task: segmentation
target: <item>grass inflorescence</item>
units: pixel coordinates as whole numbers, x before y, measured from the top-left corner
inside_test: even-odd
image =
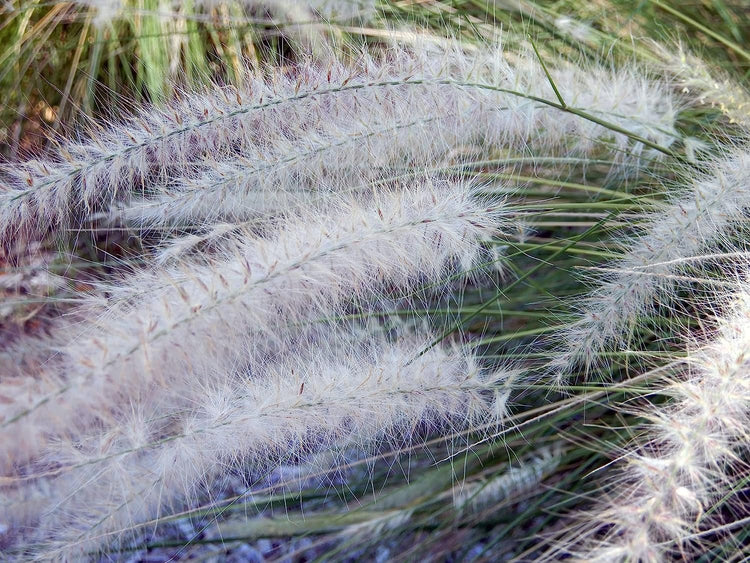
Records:
[[[0,556],[12,560],[354,560],[587,561],[744,560],[748,550],[748,274],[747,213],[750,206],[750,31],[747,2],[539,2],[315,0],[94,0],[59,2],[18,0],[0,6],[0,152]]]

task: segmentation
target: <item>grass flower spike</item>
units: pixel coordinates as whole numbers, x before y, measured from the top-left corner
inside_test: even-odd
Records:
[[[233,361],[239,366],[250,363],[255,354],[263,355],[275,342],[283,342],[296,323],[337,314],[353,300],[377,296],[385,284],[405,288],[420,280],[437,280],[450,265],[472,266],[483,241],[501,227],[502,207],[484,206],[473,199],[471,188],[465,184],[433,185],[427,182],[404,192],[378,192],[366,206],[354,200],[339,200],[336,213],[291,215],[272,239],[250,238],[234,249],[236,253],[205,264],[191,263],[151,273],[144,273],[109,289],[114,304],[101,311],[91,310],[62,351],[55,367],[66,384],[39,396],[25,395],[2,406],[6,414],[3,425],[2,460],[5,471],[28,460],[50,438],[110,417],[113,412],[129,408],[130,401],[148,397],[157,386],[174,392],[201,379],[201,373],[210,372],[215,361]],[[20,443],[15,440],[19,423],[38,437]]]
[[[587,153],[605,140],[621,153],[639,155],[645,148],[635,137],[667,150],[675,137],[673,125],[677,102],[665,87],[627,70],[615,73],[599,68],[583,69],[567,63],[552,71],[558,91],[564,95],[568,108],[585,107],[595,120],[561,107],[539,61],[528,53],[512,63],[497,45],[472,53],[458,47],[423,46],[410,50],[397,50],[380,60],[364,55],[357,65],[301,63],[290,72],[270,71],[270,77],[253,79],[241,90],[215,88],[210,94],[187,94],[167,108],[145,112],[124,123],[76,142],[62,143],[56,157],[17,164],[5,171],[6,180],[0,198],[0,223],[4,239],[47,228],[78,228],[96,213],[123,215],[132,223],[146,229],[175,222],[197,226],[220,217],[239,218],[255,213],[255,203],[273,192],[284,194],[326,185],[339,190],[343,178],[348,186],[390,175],[406,167],[433,167],[463,147],[485,147],[489,150],[533,148],[563,154]],[[281,198],[283,206],[292,198]]]
[[[688,357],[687,366],[662,393],[671,399],[665,406],[645,408],[640,414],[649,422],[650,430],[626,451],[619,476],[611,480],[607,500],[584,518],[589,522],[574,532],[577,539],[563,550],[589,561],[662,561],[672,556],[688,557],[703,551],[700,532],[721,521],[718,512],[713,512],[714,504],[732,496],[732,487],[737,478],[732,472],[747,470],[742,460],[747,444],[747,427],[750,417],[750,293],[745,285],[728,313],[721,319],[716,337]]]
[[[744,0],[622,2],[294,0],[0,0],[0,224],[0,560],[453,561],[740,561],[750,546],[750,450],[750,222],[750,22]]]
[[[60,462],[71,467],[56,481],[58,503],[45,514],[38,532],[41,539],[50,538],[64,546],[57,556],[76,557],[126,536],[133,525],[158,517],[162,509],[191,499],[202,487],[230,466],[247,463],[258,471],[277,461],[346,442],[366,445],[377,439],[410,443],[416,425],[428,430],[447,425],[487,424],[502,416],[507,397],[504,384],[512,372],[480,373],[471,356],[435,348],[415,359],[426,341],[389,344],[375,340],[332,352],[323,342],[311,355],[264,368],[244,377],[225,378],[225,384],[206,393],[190,413],[171,421],[174,433],[165,435],[150,429],[147,421],[137,418],[112,433],[63,449],[69,455]],[[347,342],[345,337],[330,342]]]
[[[550,366],[558,378],[565,378],[577,367],[583,366],[587,370],[601,361],[599,353],[611,347],[617,348],[626,341],[628,331],[641,315],[647,315],[654,307],[656,299],[668,303],[676,285],[674,277],[684,265],[684,260],[699,255],[712,245],[725,238],[750,206],[750,151],[742,145],[712,163],[705,172],[694,172],[689,177],[690,187],[675,197],[662,209],[647,218],[641,235],[626,242],[623,257],[606,268],[610,272],[581,307],[582,314],[573,326],[562,334],[562,345],[557,341],[560,352]]]

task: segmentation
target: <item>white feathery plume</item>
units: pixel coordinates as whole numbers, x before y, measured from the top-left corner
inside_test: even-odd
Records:
[[[693,171],[688,178],[691,186],[681,192],[647,220],[642,234],[626,242],[624,256],[606,268],[610,273],[580,307],[582,314],[572,327],[566,329],[555,340],[556,356],[549,366],[559,379],[568,377],[573,370],[581,366],[588,369],[598,361],[600,352],[610,346],[614,348],[623,344],[628,330],[638,317],[651,311],[657,298],[668,303],[676,283],[674,276],[683,265],[682,260],[699,254],[712,244],[721,240],[736,221],[742,219],[750,204],[750,152],[746,146],[739,146],[709,165],[704,172]]]
[[[57,459],[67,470],[54,481],[58,494],[37,528],[37,540],[49,544],[54,556],[73,558],[129,536],[130,527],[162,516],[197,495],[203,485],[230,467],[248,467],[260,471],[296,455],[315,452],[343,441],[366,443],[379,439],[410,441],[418,425],[426,432],[449,425],[453,427],[500,422],[508,388],[503,383],[513,372],[481,373],[470,354],[433,348],[421,355],[426,339],[389,344],[377,339],[336,350],[330,348],[352,340],[335,334],[318,348],[312,346],[304,355],[258,370],[249,377],[219,378],[225,383],[207,390],[189,413],[171,421],[167,435],[150,427],[162,427],[138,416],[99,437],[61,447]]]
[[[154,194],[132,200],[116,216],[144,229],[174,224],[191,225],[229,218],[237,220],[323,198],[345,181],[348,188],[414,167],[440,167],[458,148],[470,146],[483,152],[506,147],[524,149],[530,143],[548,152],[591,152],[599,140],[613,141],[617,151],[639,153],[643,147],[629,142],[628,138],[578,116],[547,107],[523,96],[541,96],[554,101],[554,95],[538,61],[525,54],[512,63],[498,48],[477,54],[465,52],[455,46],[441,49],[436,47],[397,52],[386,62],[365,59],[360,63],[357,76],[345,78],[347,90],[370,79],[371,86],[355,92],[346,105],[335,102],[334,110],[329,112],[314,131],[307,130],[266,142],[231,159],[208,162],[192,178],[178,177]],[[555,72],[555,83],[570,97],[568,104],[589,108],[596,115],[666,147],[674,138],[675,105],[667,89],[626,70],[614,73],[600,69],[583,70],[566,65]],[[520,95],[497,91],[498,87],[517,91]]]
[[[220,360],[234,362],[238,368],[249,364],[286,339],[295,324],[339,313],[354,300],[371,298],[387,287],[407,288],[420,280],[439,280],[449,266],[472,267],[483,241],[497,232],[503,214],[502,205],[492,207],[472,198],[472,189],[466,184],[434,185],[427,181],[408,190],[394,193],[380,192],[364,207],[354,200],[340,199],[327,214],[313,211],[288,217],[271,239],[250,238],[233,247],[233,252],[208,263],[191,263],[136,275],[107,289],[114,303],[100,311],[90,310],[80,326],[58,335],[60,354],[49,368],[64,385],[52,384],[46,393],[18,396],[14,402],[0,405],[3,417],[0,464],[6,472],[31,459],[52,436],[72,435],[98,421],[105,421],[134,401],[148,400],[160,387],[179,397],[179,390],[192,386]],[[24,428],[24,442],[15,440],[20,426]]]
[[[716,337],[688,356],[686,372],[677,374],[672,383],[661,391],[671,399],[667,404],[642,410],[640,414],[650,422],[650,431],[627,449],[619,475],[611,481],[612,493],[591,512],[581,516],[587,521],[575,529],[569,544],[562,543],[560,549],[588,561],[665,561],[673,554],[687,559],[702,552],[698,532],[710,528],[712,517],[704,518],[712,505],[730,494],[738,478],[733,471],[738,469],[744,473],[747,468],[741,452],[747,447],[747,429],[750,422],[750,286],[745,284],[729,311],[721,319]]]
[[[117,202],[126,208],[135,200],[134,209],[125,215],[145,228],[175,219],[201,222],[219,216],[247,215],[258,198],[251,191],[293,193],[323,184],[338,188],[336,178],[373,179],[393,170],[413,166],[436,166],[454,149],[471,145],[490,151],[494,148],[537,146],[542,150],[567,153],[592,151],[600,141],[611,142],[616,151],[639,155],[644,145],[582,116],[554,107],[558,101],[541,65],[533,54],[522,53],[511,60],[498,45],[488,45],[472,53],[455,44],[444,47],[426,45],[394,50],[378,61],[364,54],[356,65],[301,63],[290,70],[270,70],[265,77],[252,78],[241,91],[216,87],[204,94],[187,94],[164,110],[152,109],[82,140],[62,142],[56,157],[6,166],[0,202],[1,240],[40,229],[80,226],[93,212],[109,212]],[[677,103],[667,87],[628,69],[585,68],[563,63],[550,71],[569,108],[585,108],[586,112],[661,147],[668,147],[675,137],[674,124]]]
[[[698,103],[718,108],[731,122],[738,124],[746,130],[750,130],[750,93],[737,82],[726,76],[714,74],[715,70],[708,68],[706,62],[688,52],[681,46],[674,48],[669,48],[656,45],[656,50],[663,62],[664,68],[675,77],[676,85],[681,88],[684,95],[693,99]]]

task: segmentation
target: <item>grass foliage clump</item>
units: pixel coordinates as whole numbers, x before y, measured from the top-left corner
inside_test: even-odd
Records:
[[[46,2],[18,0],[0,6],[0,152],[0,339],[0,555],[10,560],[441,560],[744,561],[748,552],[750,376],[747,215],[750,208],[750,29],[747,2],[456,2],[153,0]]]

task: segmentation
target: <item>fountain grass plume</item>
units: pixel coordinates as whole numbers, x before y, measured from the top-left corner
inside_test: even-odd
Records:
[[[482,248],[482,242],[498,232],[507,220],[502,203],[490,203],[475,199],[469,183],[433,183],[426,179],[405,191],[379,192],[364,205],[348,197],[333,202],[326,214],[313,210],[288,216],[268,239],[253,236],[234,246],[229,253],[202,263],[192,261],[138,274],[107,287],[111,304],[82,311],[82,323],[71,332],[69,325],[58,339],[62,344],[54,366],[55,379],[63,385],[50,385],[45,393],[18,396],[3,408],[1,460],[6,474],[31,460],[54,436],[73,436],[94,424],[105,424],[116,413],[165,389],[177,396],[199,382],[203,374],[211,372],[216,361],[232,361],[238,367],[248,365],[296,332],[295,325],[340,314],[346,306],[375,298],[396,287],[404,291],[422,281],[438,281],[450,268],[471,269]],[[24,428],[24,442],[15,440],[20,427]]]
[[[193,177],[178,177],[145,197],[138,197],[114,211],[113,217],[141,229],[163,229],[172,226],[193,227],[217,220],[241,220],[327,197],[328,192],[365,186],[384,177],[407,174],[409,169],[437,168],[461,163],[460,150],[469,150],[473,156],[500,150],[526,151],[529,147],[553,154],[587,154],[608,145],[619,159],[634,163],[644,147],[621,133],[572,113],[541,103],[536,97],[556,103],[554,93],[537,59],[527,52],[512,60],[498,46],[486,52],[474,53],[453,47],[422,46],[412,50],[398,50],[385,60],[363,59],[357,66],[357,75],[330,96],[352,98],[348,106],[331,101],[333,108],[314,130],[288,133],[283,137],[243,151],[237,158],[204,162],[202,170]],[[627,69],[615,73],[599,68],[583,69],[563,64],[555,72],[556,86],[566,94],[569,103],[647,139],[668,148],[676,136],[673,124],[677,103],[665,87]]]
[[[675,276],[685,264],[684,260],[699,255],[726,237],[743,217],[750,204],[750,152],[747,145],[739,144],[708,164],[703,171],[692,170],[684,174],[688,187],[682,189],[660,209],[651,214],[640,229],[642,233],[623,241],[623,257],[606,266],[602,281],[579,307],[580,315],[573,325],[553,339],[558,352],[548,367],[559,381],[564,380],[578,367],[588,372],[601,362],[600,353],[611,348],[618,349],[626,344],[629,331],[639,318],[651,314],[659,302],[669,304],[677,286]]]
[[[675,77],[676,86],[680,88],[685,96],[691,98],[696,103],[716,108],[724,114],[731,124],[737,124],[746,131],[750,129],[750,92],[739,83],[728,76],[709,67],[705,61],[689,52],[684,46],[680,45],[669,48],[654,43],[654,49],[658,54],[666,71]]]
[[[500,45],[488,44],[474,52],[454,43],[439,47],[426,43],[409,48],[396,48],[377,58],[364,54],[354,64],[302,62],[288,69],[270,69],[253,77],[242,89],[214,87],[198,93],[185,93],[166,107],[145,109],[128,120],[104,126],[77,140],[61,141],[54,156],[3,166],[0,206],[0,240],[84,226],[94,215],[124,213],[131,223],[147,228],[175,221],[201,225],[219,216],[247,215],[260,198],[252,192],[292,192],[322,184],[340,188],[341,179],[371,180],[408,167],[433,167],[461,147],[481,147],[484,151],[533,148],[553,154],[589,153],[605,144],[634,161],[646,151],[651,156],[667,155],[676,136],[673,123],[679,103],[666,86],[628,68],[613,70],[561,62],[550,70],[556,89],[566,102],[561,105],[541,63],[530,51],[507,56]]]
[[[638,433],[632,443],[626,447],[618,464],[619,472],[610,479],[606,498],[587,513],[579,515],[582,524],[574,526],[572,534],[558,546],[558,551],[588,561],[662,561],[674,556],[689,559],[705,551],[701,533],[722,522],[721,511],[714,510],[732,497],[738,482],[747,477],[747,430],[750,418],[750,291],[745,281],[732,304],[719,320],[715,336],[688,354],[683,370],[676,370],[657,393],[669,398],[665,404],[644,406],[638,413],[646,420],[646,432]]]
[[[57,491],[35,532],[39,545],[44,545],[43,557],[72,558],[126,541],[138,524],[160,518],[201,495],[202,487],[231,467],[259,472],[297,456],[304,456],[344,442],[363,446],[381,438],[402,445],[434,431],[503,421],[513,370],[481,371],[470,354],[436,348],[418,356],[427,340],[404,339],[391,345],[378,337],[356,342],[344,335],[327,335],[327,339],[276,365],[263,366],[248,374],[236,374],[214,379],[222,383],[207,390],[188,412],[177,410],[173,416],[163,416],[155,423],[136,413],[106,433],[59,446],[55,460],[66,469],[54,481]]]

